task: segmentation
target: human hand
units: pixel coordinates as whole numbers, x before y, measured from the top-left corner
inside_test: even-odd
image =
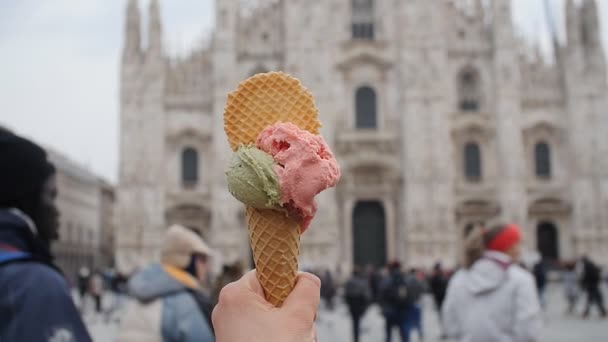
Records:
[[[309,342],[316,341],[316,333],[314,322],[320,300],[320,279],[311,273],[299,272],[294,289],[285,301],[282,307],[276,308],[265,299],[263,290],[253,270],[244,275],[241,279],[224,287],[220,292],[219,301],[212,314],[212,320],[215,331],[217,342],[240,342],[244,341],[255,342],[279,341],[284,342]]]

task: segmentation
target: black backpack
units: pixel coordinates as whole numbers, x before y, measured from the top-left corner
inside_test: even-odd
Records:
[[[366,283],[363,279],[353,278],[346,283],[345,288],[345,296],[347,300],[368,301],[370,296],[369,289]]]
[[[423,292],[422,286],[416,278],[412,275],[395,274],[391,276],[390,283],[386,291],[386,295],[385,297],[388,304],[401,310],[410,308],[413,305],[419,300]]]

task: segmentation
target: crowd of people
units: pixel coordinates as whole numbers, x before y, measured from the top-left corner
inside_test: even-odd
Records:
[[[546,291],[550,278],[561,279],[567,306],[565,310],[567,314],[574,314],[577,302],[582,293],[586,293],[586,305],[580,316],[587,318],[592,307],[596,306],[601,317],[606,317],[601,286],[602,276],[600,267],[585,256],[576,261],[560,262],[542,259],[531,267],[527,267],[521,260],[521,228],[512,224],[495,225],[489,229],[478,227],[467,235],[462,266],[446,271],[439,262],[429,271],[412,269],[404,273],[399,262],[395,261],[379,269],[369,264],[366,269],[355,265],[351,276],[343,284],[343,298],[351,317],[353,341],[359,341],[361,320],[370,306],[375,304],[379,306],[385,322],[385,341],[390,341],[396,327],[402,341],[408,341],[414,332],[423,340],[422,310],[421,299],[425,293],[431,294],[441,327],[440,339],[472,341],[537,341],[541,323],[541,310],[547,306]],[[330,311],[334,306],[337,284],[329,271],[318,272],[323,282],[321,295]],[[496,317],[510,317],[514,317],[509,320],[496,320]]]
[[[82,269],[78,276],[77,288],[83,304],[87,296],[92,297],[97,312],[101,312],[103,291],[108,286],[115,292],[128,292],[131,298],[120,321],[118,341],[312,341],[316,340],[315,320],[322,297],[328,310],[335,308],[337,295],[341,289],[352,320],[353,341],[359,341],[361,319],[372,304],[378,303],[385,321],[386,341],[390,341],[396,327],[402,341],[408,341],[412,332],[424,336],[421,299],[426,292],[431,292],[440,319],[443,338],[469,342],[514,341],[539,341],[542,307],[547,305],[544,295],[549,271],[557,267],[542,261],[528,271],[520,263],[522,232],[516,224],[500,224],[486,229],[479,227],[467,235],[461,267],[451,272],[444,270],[439,262],[429,273],[414,269],[405,271],[397,260],[380,269],[355,266],[351,276],[344,282],[328,270],[314,274],[301,271],[294,289],[281,308],[275,308],[266,300],[254,270],[244,274],[243,266],[238,263],[224,267],[214,283],[208,276],[215,253],[195,231],[178,225],[169,227],[163,240],[160,261],[154,262],[132,274],[128,280]],[[31,141],[0,129],[0,282],[0,341],[90,341],[91,337],[73,300],[70,287],[61,270],[54,264],[50,246],[59,234],[59,213],[55,201],[57,190],[54,166],[48,161],[45,151]],[[592,306],[597,306],[601,316],[606,316],[601,289],[601,269],[586,256],[575,262],[563,263],[561,275],[568,304],[567,312],[573,313],[582,290],[587,294],[587,304],[581,316],[588,317]]]

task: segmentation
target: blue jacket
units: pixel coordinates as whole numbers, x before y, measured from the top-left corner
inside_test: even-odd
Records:
[[[7,209],[0,209],[0,341],[92,341],[72,300],[67,283],[58,268],[54,266],[47,246],[37,239],[33,226],[24,215]]]
[[[215,340],[210,322],[211,307],[207,297],[198,289],[189,287],[172,276],[159,264],[153,264],[133,276],[129,282],[129,292],[136,299],[130,305],[121,322],[121,326],[117,340],[119,342],[155,341],[172,342],[211,342]]]

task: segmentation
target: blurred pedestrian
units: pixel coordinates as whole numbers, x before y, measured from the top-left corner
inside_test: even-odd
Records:
[[[335,284],[334,279],[330,270],[326,268],[321,277],[321,298],[325,301],[326,307],[329,311],[333,311],[334,305],[334,297],[336,293],[336,288]]]
[[[367,274],[372,295],[372,299],[373,301],[377,301],[378,299],[380,286],[382,279],[380,272],[374,265],[370,264],[367,267]]]
[[[54,166],[48,161],[46,152],[34,143],[4,130],[0,130],[0,341],[52,341],[60,339],[64,341],[91,341],[90,337],[73,302],[69,287],[63,274],[54,263],[50,247],[51,243],[59,237],[59,213],[56,204],[57,189]]]
[[[385,321],[385,334],[387,342],[391,341],[393,328],[398,327],[402,342],[409,341],[410,332],[416,323],[416,310],[415,306],[423,293],[423,288],[419,281],[411,274],[404,274],[401,270],[401,264],[397,261],[393,261],[389,266],[389,274],[387,278],[383,280],[380,289],[380,303]]]
[[[89,292],[94,300],[95,308],[95,312],[99,315],[102,311],[102,302],[103,292],[104,288],[103,279],[99,272],[94,272],[90,278],[89,285]]]
[[[352,276],[345,285],[344,294],[346,303],[350,312],[353,332],[353,341],[358,342],[359,340],[360,326],[360,321],[371,302],[371,291],[369,287],[368,280],[363,273],[359,266],[355,266],[353,272]]]
[[[575,269],[575,262],[569,262],[564,265],[564,269],[562,272],[562,278],[565,294],[566,300],[568,304],[567,311],[568,314],[573,314],[578,300],[579,292],[578,280],[578,276]]]
[[[79,296],[80,308],[81,312],[84,313],[87,294],[88,293],[89,283],[90,272],[88,268],[83,266],[80,269],[77,276],[77,284]]]
[[[547,261],[541,258],[533,267],[533,273],[537,290],[539,297],[542,308],[546,307],[545,291],[547,282],[547,276],[548,270]]]
[[[429,287],[434,301],[435,307],[441,320],[441,309],[445,298],[445,294],[447,289],[448,279],[444,271],[440,262],[437,262],[433,268],[433,272],[429,280]]]
[[[136,299],[130,304],[122,320],[117,341],[121,342],[150,341],[198,341],[202,342],[215,341],[211,321],[212,304],[205,290],[199,285],[205,283],[210,263],[211,250],[203,240],[194,232],[181,226],[175,225],[170,227],[165,236],[161,250],[161,264],[155,263],[135,274],[128,283],[129,292]]]
[[[583,318],[587,318],[589,315],[592,304],[593,305],[597,306],[602,317],[606,317],[606,310],[604,306],[603,297],[600,289],[601,273],[601,269],[592,261],[587,257],[585,256],[581,259],[582,263],[582,270],[583,272],[581,282],[583,288],[587,294],[587,303],[583,314]]]
[[[423,310],[421,301],[422,295],[424,292],[428,291],[424,272],[418,270],[414,268],[410,270],[409,277],[410,286],[407,291],[411,291],[414,286],[419,293],[414,300],[413,304],[407,317],[405,324],[410,326],[407,330],[410,334],[413,331],[417,331],[419,340],[424,340],[423,319]]]
[[[531,342],[538,341],[541,326],[541,311],[534,280],[530,273],[520,268],[517,264],[521,254],[521,245],[522,235],[521,230],[516,224],[496,225],[488,230],[477,228],[467,236],[465,243],[465,268],[458,271],[449,282],[442,313],[444,330],[447,337],[463,342]]]

